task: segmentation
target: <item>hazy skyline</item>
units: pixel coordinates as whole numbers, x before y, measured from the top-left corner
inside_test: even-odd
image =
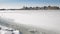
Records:
[[[59,6],[60,8],[60,0],[0,0],[0,8],[11,8],[11,7],[15,8],[19,8],[20,6],[20,8],[24,6],[46,6],[50,5],[55,6]]]

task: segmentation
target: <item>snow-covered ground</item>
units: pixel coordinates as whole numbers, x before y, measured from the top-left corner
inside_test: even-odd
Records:
[[[42,29],[38,30],[39,32],[42,32],[43,31],[43,32],[47,32],[48,34],[51,34],[51,31],[53,31],[53,33],[52,34],[54,33],[54,34],[57,34],[55,32],[59,33],[60,34],[60,10],[20,10],[20,11],[0,11],[0,16],[5,20],[5,22],[3,23],[3,20],[1,24],[3,24],[4,25],[5,24],[6,25],[7,26],[7,25],[12,25],[11,27],[17,29],[21,31],[25,34],[26,32],[29,32],[27,31],[28,29],[25,30],[25,28],[26,26],[23,27],[21,24],[27,25],[27,26],[34,26],[34,27],[42,28]],[[14,24],[10,24],[13,23],[13,22],[10,22],[8,23],[8,21],[14,21]],[[33,32],[33,31],[29,30],[30,32]],[[12,20],[9,20],[9,19],[12,19]],[[15,26],[13,27],[13,25]],[[44,29],[44,30],[41,30]],[[48,30],[48,31],[45,31]],[[7,22],[6,21],[7,20]],[[21,29],[23,29],[21,30]],[[0,21],[1,21],[1,20]],[[17,24],[16,23],[17,23]],[[7,24],[7,25],[6,25]],[[27,28],[28,28],[28,27]],[[31,27],[30,27],[31,28]],[[23,30],[23,31],[22,30]],[[49,33],[48,33],[49,32]]]
[[[18,30],[14,30],[14,29],[3,26],[0,26],[0,34],[19,34],[19,31]]]

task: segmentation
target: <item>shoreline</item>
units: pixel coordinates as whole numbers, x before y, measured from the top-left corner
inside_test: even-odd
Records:
[[[0,11],[11,10],[29,10],[27,9],[0,9]],[[37,9],[40,10],[60,10],[60,9]],[[29,9],[32,10],[34,9]]]

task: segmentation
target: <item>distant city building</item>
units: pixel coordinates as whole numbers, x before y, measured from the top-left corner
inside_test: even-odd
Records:
[[[59,7],[55,6],[48,6],[48,9],[59,9]]]
[[[49,4],[49,6],[37,7],[39,6],[35,7],[26,7],[24,6],[23,8],[15,9],[10,8],[12,9],[3,9],[5,8],[1,9],[0,10],[60,10],[60,8],[56,6],[50,6]]]
[[[43,7],[23,7],[22,10],[51,10],[60,9],[59,7],[55,6],[47,6],[49,7],[45,6]]]

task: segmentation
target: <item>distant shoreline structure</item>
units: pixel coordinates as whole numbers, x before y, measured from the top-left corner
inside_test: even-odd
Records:
[[[19,9],[0,9],[1,10],[60,10],[60,7],[56,6],[45,6],[41,7],[23,7]]]

